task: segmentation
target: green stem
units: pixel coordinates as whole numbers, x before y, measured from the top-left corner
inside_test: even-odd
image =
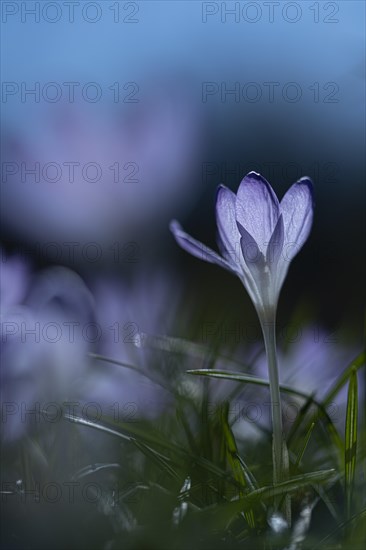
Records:
[[[261,318],[261,325],[264,339],[268,365],[270,392],[273,439],[273,482],[277,483],[283,480],[283,438],[282,415],[277,358],[276,347],[276,328],[275,321],[276,315],[274,311],[271,315],[266,315]]]

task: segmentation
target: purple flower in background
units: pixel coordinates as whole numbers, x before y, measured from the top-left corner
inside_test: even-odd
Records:
[[[234,273],[239,277],[247,290],[260,316],[276,310],[279,294],[291,261],[305,243],[311,228],[313,215],[312,184],[310,178],[302,178],[289,189],[280,203],[269,183],[260,175],[251,171],[242,181],[236,195],[222,184],[217,191],[216,214],[219,237],[218,241],[222,256],[203,245],[185,233],[176,221],[171,222],[171,229],[180,246],[198,258],[217,264]]]
[[[17,256],[2,258],[0,295],[1,301],[1,367],[0,371],[2,412],[2,442],[13,442],[40,425],[40,421],[48,421],[41,411],[45,404],[53,402],[53,414],[57,406],[60,411],[63,401],[72,401],[76,392],[76,382],[86,374],[88,365],[87,354],[90,344],[85,336],[94,307],[92,296],[78,275],[66,268],[54,267],[47,269],[32,277],[30,267]]]
[[[136,97],[136,102],[116,104],[112,102],[93,104],[92,110],[83,102],[53,105],[51,110],[42,102],[26,112],[27,117],[36,116],[36,127],[28,120],[9,127],[4,145],[4,179],[2,212],[5,230],[16,231],[25,242],[45,244],[56,241],[63,252],[55,258],[54,251],[45,246],[41,254],[50,257],[54,263],[72,264],[74,256],[85,261],[82,251],[85,244],[95,241],[103,249],[103,261],[110,261],[113,256],[108,249],[122,234],[124,242],[154,239],[165,228],[171,217],[169,210],[176,203],[181,208],[187,207],[194,197],[193,189],[187,194],[187,181],[193,182],[192,173],[201,145],[201,117],[197,108],[190,99],[190,91],[179,81],[168,82],[164,78],[159,85],[155,75],[153,80],[146,79]],[[64,246],[65,240],[75,243],[71,256]]]
[[[131,413],[133,420],[142,417],[155,417],[167,408],[171,400],[170,393],[157,382],[167,383],[165,369],[168,358],[149,348],[140,346],[140,333],[152,335],[170,333],[176,321],[179,302],[179,292],[177,292],[177,276],[161,271],[141,272],[130,282],[112,278],[99,278],[92,284],[93,294],[95,298],[95,319],[100,331],[100,338],[96,345],[96,351],[106,358],[139,368],[145,375],[109,361],[95,361],[79,388],[83,400],[98,402],[106,415],[116,414],[117,407],[123,416]],[[169,374],[174,375],[172,367]]]
[[[18,256],[14,256],[6,258],[2,249],[0,249],[0,267],[1,271],[0,284],[1,314],[3,315],[6,310],[14,305],[22,303],[26,295],[31,276],[30,266]]]
[[[300,331],[296,339],[285,346],[281,346],[279,350],[279,361],[281,365],[282,379],[283,384],[314,397],[321,402],[345,369],[359,353],[358,346],[347,342],[341,334],[329,333],[324,329],[315,326],[306,328]],[[330,405],[328,411],[336,425],[344,423],[346,409],[348,382],[337,395]],[[260,377],[266,377],[266,363],[264,353],[258,359],[254,366],[254,372]],[[362,388],[362,377],[359,373],[359,383]],[[290,402],[294,401],[295,396],[291,395]],[[291,420],[291,410],[288,415]],[[339,432],[343,433],[343,427]]]
[[[282,384],[309,396],[313,396],[318,402],[322,402],[341,374],[358,354],[358,347],[336,333],[330,334],[324,329],[317,326],[309,326],[299,331],[293,341],[288,342],[284,340],[277,351],[282,375]],[[269,431],[270,425],[267,407],[263,405],[268,399],[268,391],[255,386],[248,386],[241,396],[243,403],[251,403],[253,420],[249,418],[250,414],[241,416],[242,422],[236,427],[237,433],[241,433],[246,437],[258,437],[262,432],[254,429],[258,426]],[[344,433],[344,426],[347,398],[348,382],[327,407],[327,412],[336,426],[340,434]],[[294,392],[290,394],[283,392],[281,397],[284,401],[283,418],[286,425],[291,425],[295,420],[305,400]],[[268,379],[266,355],[263,351],[253,363],[251,374],[263,379]],[[359,375],[359,384],[363,389],[363,378]],[[254,428],[248,431],[248,426]],[[362,396],[362,389],[358,394]]]

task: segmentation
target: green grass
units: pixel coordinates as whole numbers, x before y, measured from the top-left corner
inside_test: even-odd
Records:
[[[101,529],[98,522],[103,522],[108,550],[123,548],[176,549],[196,548],[301,549],[345,549],[361,548],[365,515],[361,474],[365,464],[365,434],[358,425],[359,407],[357,379],[363,372],[366,358],[362,354],[346,367],[322,402],[287,385],[281,386],[281,394],[301,402],[301,412],[286,434],[289,453],[289,479],[280,483],[272,484],[271,436],[265,429],[255,441],[236,431],[236,419],[230,417],[230,402],[244,389],[268,388],[268,381],[244,374],[244,367],[226,358],[232,368],[235,363],[236,372],[213,369],[217,357],[207,357],[210,368],[190,370],[190,356],[200,354],[204,357],[208,349],[179,341],[180,347],[171,348],[174,338],[164,350],[160,349],[161,361],[148,375],[142,368],[113,361],[121,367],[136,370],[170,392],[174,405],[154,420],[140,419],[134,422],[124,422],[105,416],[96,422],[66,414],[59,426],[47,426],[48,433],[27,437],[22,444],[22,452],[13,454],[7,468],[18,467],[28,485],[37,480],[62,479],[82,481],[96,481],[106,490],[93,513],[82,512],[80,522],[87,527],[86,544],[93,549],[94,530]],[[340,433],[327,412],[327,406],[348,383],[348,399],[344,434]],[[215,386],[221,379],[231,380],[232,389],[223,401],[215,399]],[[292,525],[273,509],[275,499],[291,504]],[[179,354],[176,369],[168,376],[164,375],[164,357],[172,353]],[[182,379],[193,381],[201,391],[201,401],[185,389]],[[103,461],[93,455],[93,444],[97,447]],[[106,362],[108,358],[94,355],[91,360]],[[115,495],[115,485],[125,488]],[[276,531],[273,526],[283,526]]]

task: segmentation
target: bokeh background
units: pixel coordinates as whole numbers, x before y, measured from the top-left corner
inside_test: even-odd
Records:
[[[113,271],[118,277],[159,264],[179,265],[179,271],[193,286],[200,276],[206,283],[197,285],[203,296],[207,290],[217,300],[240,308],[248,302],[237,281],[177,251],[167,228],[170,218],[180,218],[189,231],[211,245],[214,241],[214,193],[221,181],[235,190],[244,174],[253,168],[268,178],[280,196],[299,176],[308,175],[314,179],[316,208],[314,229],[309,243],[292,268],[280,306],[285,319],[295,303],[306,295],[323,321],[335,326],[348,320],[357,332],[363,315],[364,175],[364,5],[360,2],[281,3],[269,6],[259,2],[145,2],[63,4],[3,2],[2,95],[3,126],[2,232],[5,249],[35,249],[32,260],[37,264],[61,263],[91,277],[99,271]],[[39,177],[25,172],[38,164]],[[83,248],[83,244],[97,242],[97,248]],[[88,163],[98,163],[99,169],[92,166],[83,172]],[[116,260],[115,248],[123,250]]]
[[[365,249],[365,3],[357,1],[283,2],[116,1],[82,2],[2,2],[2,79],[1,290],[3,319],[8,323],[30,322],[56,323],[95,323],[102,331],[101,338],[78,336],[73,342],[65,332],[55,349],[50,337],[40,345],[24,344],[19,334],[6,333],[1,374],[5,400],[30,403],[41,396],[57,400],[70,393],[70,386],[82,398],[110,404],[115,399],[133,399],[139,410],[154,416],[165,399],[148,387],[131,394],[132,374],[125,374],[123,398],[115,383],[116,371],[91,370],[84,362],[87,352],[96,352],[122,360],[149,362],[135,344],[138,331],[175,336],[206,344],[211,342],[240,355],[242,347],[261,343],[260,329],[253,306],[240,283],[233,276],[187,255],[176,245],[169,231],[170,219],[178,219],[189,233],[215,248],[215,190],[220,182],[235,191],[245,173],[255,169],[268,179],[280,197],[300,176],[310,175],[315,185],[315,220],[310,239],[292,265],[281,295],[278,318],[281,334],[301,335],[302,327],[313,326],[314,342],[338,346],[359,352],[363,344]],[[3,433],[10,446],[24,436],[25,425],[8,422]]]

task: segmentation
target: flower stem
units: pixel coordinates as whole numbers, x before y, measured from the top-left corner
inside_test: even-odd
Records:
[[[263,334],[268,364],[268,368],[270,388],[271,411],[273,435],[273,482],[277,483],[283,480],[283,440],[282,411],[279,384],[278,366],[277,362],[276,343],[276,327],[275,320],[276,314],[274,312],[261,318],[261,325]]]

